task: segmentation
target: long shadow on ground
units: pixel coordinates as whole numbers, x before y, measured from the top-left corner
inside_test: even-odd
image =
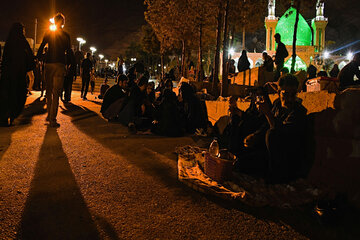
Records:
[[[33,116],[44,114],[46,112],[46,108],[44,110],[45,102],[40,100],[42,99],[38,98],[30,104],[25,106],[25,107],[22,113],[14,122],[14,126],[8,127],[0,127],[1,134],[0,137],[0,159],[1,161],[3,155],[11,144],[11,137],[14,132],[18,130],[28,126],[32,121]]]
[[[17,239],[100,239],[98,232],[83,197],[77,184],[67,158],[62,148],[62,144],[58,135],[56,129],[48,128],[40,152],[33,179],[31,183],[29,194],[26,202],[18,232]]]
[[[126,132],[126,128],[122,128],[120,132],[115,130],[120,128],[115,124],[110,124],[89,109],[72,104],[66,104],[62,113],[72,117],[72,123],[81,131],[101,144],[105,147],[125,157],[132,164],[138,167],[150,175],[160,180],[166,185],[180,194],[186,194],[195,199],[199,200],[202,196],[226,209],[235,209],[252,215],[259,219],[267,220],[281,224],[289,225],[294,229],[304,235],[312,239],[340,239],[346,236],[347,226],[347,221],[339,227],[330,226],[328,227],[319,225],[312,213],[312,205],[303,206],[296,209],[260,208],[256,208],[245,205],[238,202],[230,202],[214,197],[202,194],[194,194],[194,191],[180,183],[177,179],[177,173],[174,169],[175,160],[171,166],[166,166],[166,164],[160,162],[150,152],[145,159],[137,157],[140,151],[144,151],[139,146],[141,143],[143,148],[162,154],[172,148],[177,147],[169,143],[169,138],[164,138],[156,136],[146,136],[130,135]],[[121,145],[119,142],[109,141],[111,138],[121,140]],[[109,134],[105,137],[103,133],[114,133],[109,138]],[[188,143],[190,139],[184,139],[184,145]],[[162,141],[162,145],[158,143]],[[80,121],[86,119],[86,121]]]

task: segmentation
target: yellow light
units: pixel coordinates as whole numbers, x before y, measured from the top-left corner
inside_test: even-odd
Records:
[[[50,30],[52,31],[56,31],[57,29],[56,25],[55,24],[51,24],[53,25],[50,25]]]

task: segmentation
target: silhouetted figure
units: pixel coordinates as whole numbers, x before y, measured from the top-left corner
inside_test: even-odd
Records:
[[[82,61],[81,68],[82,85],[81,92],[81,98],[83,98],[84,100],[88,99],[86,98],[89,86],[91,74],[91,72],[93,68],[93,64],[90,58],[91,58],[91,54],[89,53],[87,53],[86,58]]]
[[[135,83],[137,71],[135,66],[133,66],[129,68],[128,71],[127,78],[128,76],[128,87],[131,88],[135,85]]]
[[[194,90],[192,86],[185,82],[183,82],[179,90],[180,106],[180,110],[184,120],[185,118],[184,124],[185,128],[188,133],[194,133],[198,129],[202,129],[206,130],[207,128],[208,118],[206,109],[206,105],[204,105],[196,95]]]
[[[156,134],[165,136],[174,137],[178,137],[184,134],[183,124],[183,120],[179,110],[178,102],[176,97],[170,89],[165,89],[163,93],[162,99],[158,107],[155,111],[154,118],[155,119],[153,129],[152,127],[152,132]]]
[[[232,58],[229,62],[228,73],[231,74],[235,74],[236,70],[235,64],[235,60],[233,59]]]
[[[345,66],[343,67],[338,76],[338,78],[340,82],[340,89],[345,89],[350,86],[355,85],[359,85],[360,83],[360,72],[359,68],[360,64],[360,52],[355,54],[352,61]],[[355,81],[354,78],[355,74],[359,80]]]
[[[67,61],[66,66],[67,64],[67,69],[64,81],[64,102],[68,102],[71,101],[72,84],[73,84],[74,77],[76,77],[76,63],[74,53],[71,49],[68,52],[67,57]]]
[[[109,120],[116,120],[121,110],[123,109],[127,95],[127,90],[126,92],[128,79],[125,75],[118,75],[117,81],[115,85],[109,88],[106,92],[104,96],[100,112],[101,112],[104,117],[105,118]]]
[[[266,53],[268,52],[263,52],[262,54],[263,62],[264,60],[263,66],[267,72],[273,72],[274,66],[273,59]]]
[[[254,158],[246,159],[249,154],[247,151],[244,155],[240,154],[239,160],[237,166],[240,171],[244,169],[262,169],[266,168],[269,182],[276,183],[281,183],[290,181],[299,177],[302,171],[302,163],[306,150],[305,146],[306,120],[306,108],[296,100],[296,96],[299,82],[294,75],[286,74],[279,78],[279,98],[274,101],[272,109],[267,102],[261,99],[257,100],[256,104],[260,112],[264,114],[268,122],[253,133],[247,136],[244,140],[244,146],[250,150],[257,152],[262,150],[256,147],[257,143],[263,143],[265,140],[268,159],[266,166],[263,160],[258,158]]]
[[[49,29],[45,34],[43,40],[39,48],[38,53],[38,58],[43,52],[43,50],[46,44],[48,44],[48,52],[45,61],[46,96],[47,102],[48,118],[47,116],[46,120],[50,121],[50,127],[58,127],[61,125],[57,123],[56,118],[58,110],[59,99],[63,86],[64,78],[66,71],[65,67],[66,61],[66,54],[71,50],[70,37],[68,33],[63,30],[63,27],[65,23],[65,17],[61,13],[55,14],[54,20],[56,28],[55,31]]]
[[[281,74],[280,73],[284,66],[284,61],[287,56],[288,56],[288,52],[285,46],[281,41],[281,35],[278,33],[277,32],[274,36],[276,43],[278,44],[277,47],[275,55],[275,62],[276,66],[275,79],[273,80],[277,81]]]
[[[104,82],[104,83],[100,85],[100,93],[98,97],[99,99],[103,99],[105,95],[106,91],[111,87],[108,85],[108,81],[107,77],[105,77]],[[122,73],[121,75],[123,75]],[[119,74],[118,76],[120,76]]]
[[[238,66],[237,64],[238,72],[242,72],[247,70],[250,69],[250,63],[248,59],[246,50],[242,50],[242,53],[238,61]]]
[[[80,75],[81,64],[84,58],[84,56],[83,52],[78,49],[75,53],[76,67],[76,74],[77,76]]]
[[[326,71],[324,70],[322,70],[317,73],[317,77],[328,77],[328,75]]]
[[[15,118],[19,116],[25,105],[27,94],[27,89],[26,76],[33,77],[32,71],[35,67],[34,55],[24,35],[24,26],[20,23],[14,23],[11,28],[4,47],[1,69],[0,88],[0,122],[1,126],[5,126],[12,125]]]
[[[337,78],[340,71],[339,66],[338,68],[338,64],[334,64],[332,69],[331,70],[329,74],[330,74],[330,77],[335,78]]]
[[[317,69],[314,65],[310,64],[307,70],[307,76],[308,74],[307,78],[309,79],[316,78],[317,74]]]

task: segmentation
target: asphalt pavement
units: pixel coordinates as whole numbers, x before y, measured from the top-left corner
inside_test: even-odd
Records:
[[[334,226],[324,226],[319,224],[312,213],[311,206],[303,206],[295,209],[253,208],[202,194],[187,187],[177,180],[177,157],[174,152],[176,147],[186,145],[202,145],[206,141],[193,136],[177,138],[169,138],[150,135],[131,135],[122,124],[109,123],[101,117],[99,100],[89,93],[88,101],[81,100],[78,92],[73,92],[72,103],[61,103],[58,114],[59,128],[49,128],[45,120],[46,112],[44,99],[39,97],[39,93],[35,92],[27,100],[26,108],[13,127],[0,128],[0,239],[357,239],[352,227],[347,222]]]

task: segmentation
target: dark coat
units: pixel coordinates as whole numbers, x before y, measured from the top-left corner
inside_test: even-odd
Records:
[[[34,56],[29,44],[23,34],[23,27],[19,22],[13,25],[5,45],[4,50],[1,68],[0,89],[0,113],[1,121],[7,121],[7,119],[14,119],[19,116],[25,105],[27,94],[27,87],[26,74],[35,68]]]

